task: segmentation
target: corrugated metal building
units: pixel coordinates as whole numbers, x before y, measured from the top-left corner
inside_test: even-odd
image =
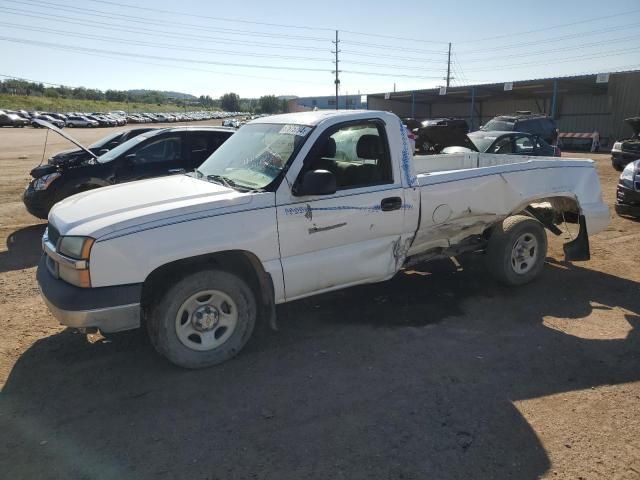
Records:
[[[290,112],[309,111],[315,108],[320,109],[336,109],[336,96],[318,96],[316,97],[300,97],[288,100],[288,111]],[[357,95],[340,95],[338,98],[338,109],[367,109],[366,101],[362,101],[365,96]]]
[[[451,87],[444,92],[439,89],[419,90],[368,95],[368,109],[392,111],[401,117],[425,118],[454,117],[465,118],[473,130],[497,115],[514,113],[518,111],[530,111],[536,113],[545,113],[555,118],[561,132],[599,132],[603,143],[630,136],[632,131],[624,122],[625,118],[640,114],[640,70],[610,74],[588,75],[458,87]]]

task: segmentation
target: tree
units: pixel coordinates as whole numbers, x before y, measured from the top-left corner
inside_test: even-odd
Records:
[[[228,93],[223,95],[220,99],[220,104],[222,109],[226,111],[230,111],[235,112],[240,110],[240,96],[234,93]]]
[[[276,96],[272,95],[266,95],[268,96],[263,96],[259,99],[260,109],[261,113],[276,113],[280,111],[281,103]]]

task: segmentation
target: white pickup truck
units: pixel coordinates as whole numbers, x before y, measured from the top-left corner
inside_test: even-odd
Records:
[[[155,349],[177,365],[194,368],[217,364],[234,356],[244,347],[258,321],[275,325],[275,305],[332,290],[389,279],[401,269],[419,262],[471,252],[485,251],[489,271],[504,284],[521,285],[535,278],[543,268],[547,245],[545,228],[559,235],[558,225],[564,222],[579,224],[579,235],[564,246],[567,260],[589,259],[589,235],[607,227],[610,212],[602,200],[598,176],[591,160],[469,153],[412,158],[404,126],[395,114],[373,111],[326,112],[317,111],[260,118],[245,125],[195,171],[189,174],[134,182],[81,193],[63,200],[52,209],[42,245],[44,252],[37,274],[42,293],[51,311],[65,326],[111,332],[146,326]]]

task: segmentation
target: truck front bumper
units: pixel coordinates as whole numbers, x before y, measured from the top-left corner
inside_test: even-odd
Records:
[[[140,324],[140,301],[143,284],[122,285],[110,287],[92,288],[79,288],[53,276],[47,267],[44,254],[38,263],[37,278],[43,298],[49,309],[62,325],[74,328],[97,328],[106,333],[115,332],[138,328]]]

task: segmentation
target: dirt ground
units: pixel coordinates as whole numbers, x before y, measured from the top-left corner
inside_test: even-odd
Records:
[[[609,229],[591,239],[592,261],[572,264],[562,263],[561,239],[551,239],[548,265],[538,282],[512,290],[488,280],[480,255],[460,257],[461,269],[448,261],[431,264],[381,284],[359,287],[278,307],[280,331],[255,339],[239,357],[221,366],[201,371],[183,371],[158,358],[140,332],[123,333],[92,345],[82,335],[61,328],[42,303],[34,276],[44,224],[28,214],[19,199],[30,171],[42,159],[45,130],[2,130],[0,134],[0,451],[0,477],[10,479],[32,478],[291,479],[311,478],[334,479],[640,479],[640,222],[619,218],[613,213]],[[613,206],[617,177],[607,154],[595,155],[607,203]],[[70,131],[80,140],[88,143],[106,134],[105,129]],[[45,158],[68,145],[50,133]]]

